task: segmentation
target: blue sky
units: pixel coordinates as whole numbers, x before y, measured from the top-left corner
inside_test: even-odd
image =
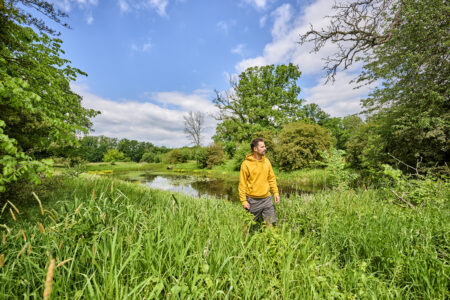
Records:
[[[248,67],[257,65],[291,63],[298,64],[303,74],[299,82],[302,92],[301,96],[308,102],[315,102],[333,116],[343,116],[360,111],[359,100],[367,94],[368,87],[356,90],[349,83],[359,66],[338,73],[335,84],[324,85],[321,59],[335,50],[334,45],[328,45],[318,54],[310,54],[310,45],[298,46],[299,35],[309,28],[309,24],[325,27],[327,20],[322,17],[331,13],[332,0],[236,0],[232,1],[204,0],[54,0],[55,4],[69,15],[68,22],[73,29],[58,28],[62,31],[63,48],[72,65],[88,73],[89,77],[79,78],[71,87],[82,96],[84,106],[100,110],[103,114],[93,119],[95,135],[134,139],[172,147],[184,146],[190,144],[184,133],[183,115],[192,110],[213,114],[217,111],[211,101],[215,90],[225,90],[230,88],[228,80]],[[208,144],[215,129],[216,121],[211,117],[207,117],[203,144]]]

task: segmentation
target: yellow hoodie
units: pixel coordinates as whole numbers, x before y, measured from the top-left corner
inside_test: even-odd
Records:
[[[240,200],[243,206],[247,203],[246,196],[253,198],[264,198],[270,195],[270,188],[275,195],[279,194],[274,173],[270,161],[264,156],[259,160],[255,159],[252,154],[248,154],[241,166],[240,172],[239,193]]]

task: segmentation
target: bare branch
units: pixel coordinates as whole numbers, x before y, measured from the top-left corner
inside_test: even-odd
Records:
[[[363,59],[368,56],[373,48],[388,42],[392,37],[394,30],[398,27],[401,22],[401,11],[404,0],[358,0],[350,3],[343,1],[334,4],[333,8],[337,14],[326,17],[330,19],[328,27],[317,30],[311,25],[310,30],[300,36],[299,44],[312,43],[314,44],[312,52],[318,52],[326,43],[330,42],[336,44],[339,49],[335,55],[326,57],[324,69],[327,73],[327,81],[334,81],[337,70],[341,68],[344,70],[351,66],[356,60]]]
[[[185,121],[185,123],[184,121],[185,127],[184,131],[187,135],[187,136],[196,146],[200,146],[201,144],[201,134],[204,129],[203,127],[204,123],[205,115],[204,113],[198,111],[194,113],[190,111],[187,116],[183,117]]]

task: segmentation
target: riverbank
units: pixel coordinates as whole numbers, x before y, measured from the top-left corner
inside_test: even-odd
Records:
[[[248,214],[236,203],[211,199],[197,199],[178,194],[148,189],[139,185],[103,177],[83,175],[79,178],[55,177],[46,182],[35,191],[42,204],[42,210],[35,198],[26,199],[19,207],[20,213],[15,213],[16,222],[7,214],[1,214],[8,227],[0,229],[4,237],[1,245],[0,292],[7,298],[41,297],[50,260],[55,259],[52,297],[77,299],[86,298],[126,299],[179,298],[268,298],[273,299],[372,298],[443,299],[448,297],[449,271],[448,261],[449,219],[449,208],[429,205],[412,209],[405,209],[384,200],[382,194],[376,190],[346,191],[328,191],[287,199],[277,205],[278,226],[273,229],[257,231],[243,235],[243,224],[250,219]]]
[[[239,179],[239,171],[234,171],[231,161],[229,161],[223,165],[214,167],[211,169],[199,169],[194,160],[189,162],[176,164],[156,163],[145,163],[123,162],[118,162],[112,165],[111,163],[91,163],[87,164],[87,172],[94,174],[98,174],[102,175],[130,173],[132,178],[133,172],[138,175],[145,172],[162,175],[166,174],[171,175],[176,175],[176,174],[212,177],[235,181]],[[283,172],[276,169],[274,171],[280,183],[298,185],[302,187],[304,191],[313,191],[327,187],[331,177],[327,170],[319,168],[313,169],[306,169],[289,172]]]

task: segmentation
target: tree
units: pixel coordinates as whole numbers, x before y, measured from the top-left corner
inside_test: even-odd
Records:
[[[64,53],[61,49],[62,40],[50,37],[44,33],[38,34],[28,27],[22,26],[23,23],[34,25],[40,30],[54,33],[45,24],[19,8],[18,1],[6,1],[0,0],[0,36],[2,41],[0,48],[0,191],[4,191],[7,184],[23,178],[33,182],[39,182],[39,173],[51,171],[51,161],[45,158],[47,149],[53,145],[63,146],[77,144],[76,132],[87,132],[92,124],[89,119],[99,113],[93,110],[86,109],[81,106],[81,97],[70,90],[70,82],[75,80],[78,75],[87,75],[78,69],[71,67],[68,60],[60,57]],[[52,5],[45,1],[19,1],[24,5],[38,10],[51,19],[58,22],[63,15],[54,10]]]
[[[205,114],[199,111],[194,112],[190,111],[187,116],[183,116],[184,120],[185,127],[184,131],[187,135],[188,139],[192,141],[194,145],[198,147],[201,145],[201,141],[202,137],[201,136],[202,132],[204,129],[204,124]]]
[[[333,139],[326,129],[316,124],[309,124],[301,122],[294,122],[292,123],[286,124],[276,137],[276,142],[274,146],[274,159],[276,164],[283,170],[290,171],[311,166],[315,161],[323,159],[322,158],[319,152],[328,150],[333,146]]]
[[[274,129],[281,129],[282,125],[291,122],[299,120],[303,118],[303,112],[301,108],[303,100],[299,98],[300,88],[296,85],[301,73],[296,65],[290,64],[276,66],[272,65],[248,68],[240,74],[238,81],[230,80],[232,91],[217,92],[214,102],[220,111],[216,117],[219,122],[216,129],[215,140],[225,143],[230,141],[237,143],[249,140],[253,136],[255,132]]]
[[[302,36],[301,43],[314,42],[316,52],[327,42],[338,43],[340,51],[328,58],[325,66],[329,80],[333,78],[338,68],[345,69],[358,60],[363,62],[362,72],[355,80],[360,84],[379,83],[369,97],[362,102],[370,124],[376,126],[370,132],[380,137],[371,139],[379,143],[381,138],[382,146],[373,145],[385,154],[389,153],[407,164],[414,165],[421,160],[430,166],[443,165],[450,160],[450,112],[449,89],[450,67],[448,54],[450,18],[448,18],[448,2],[440,0],[358,0],[350,3],[344,2],[335,5],[336,14],[331,17],[330,25],[325,29],[317,30],[313,28]],[[391,163],[389,155],[384,155],[387,159],[378,163],[386,162]]]

